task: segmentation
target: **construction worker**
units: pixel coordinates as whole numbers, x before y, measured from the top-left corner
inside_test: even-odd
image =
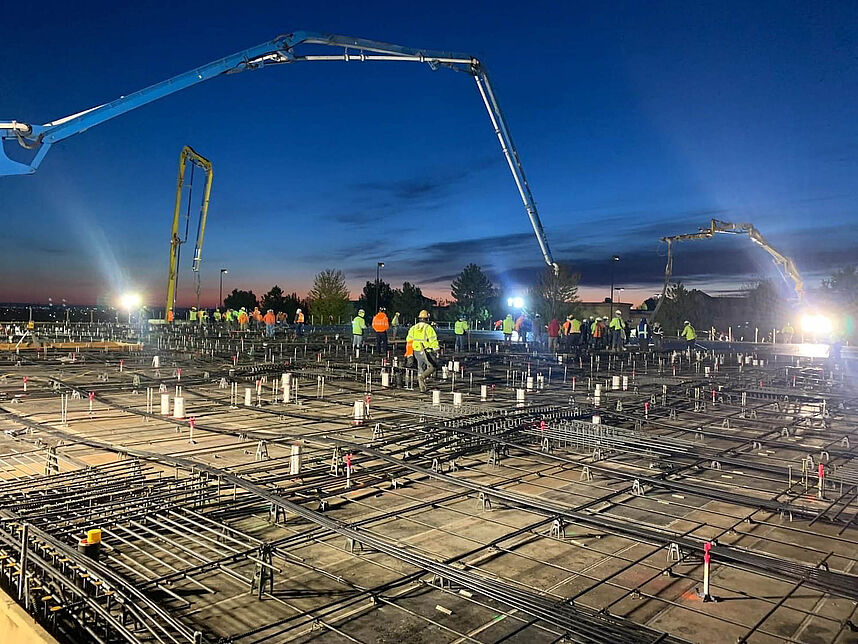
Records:
[[[592,343],[594,350],[601,350],[604,345],[604,337],[606,329],[601,317],[596,317],[591,328]]]
[[[175,316],[174,311],[173,309],[169,309],[167,313],[167,323],[169,324],[173,323]]]
[[[385,307],[381,307],[378,312],[373,318],[372,323],[372,327],[376,334],[377,350],[380,356],[385,356],[388,350],[388,344],[387,331],[390,327]]]
[[[216,308],[214,312],[213,313],[213,321],[216,326],[220,326],[221,325],[222,317],[223,317],[221,313],[219,308]]]
[[[398,328],[400,324],[400,312],[396,311],[391,322],[392,335],[392,339],[395,343],[398,333]]]
[[[196,307],[192,307],[190,311],[189,312],[189,321],[194,324],[197,320],[197,311]]]
[[[209,317],[206,309],[202,309],[198,311],[198,321],[200,325],[207,325]]]
[[[227,328],[231,330],[234,326],[235,320],[235,312],[231,308],[227,308],[224,314],[224,319],[226,323]]]
[[[539,313],[535,313],[532,323],[532,332],[533,342],[538,345],[543,344],[545,335],[546,328]]]
[[[352,322],[352,347],[358,349],[362,346],[363,333],[366,328],[365,315],[365,311],[361,308]]]
[[[548,350],[555,353],[558,349],[558,340],[560,333],[560,325],[555,316],[549,323],[547,327],[548,343]]]
[[[792,342],[795,331],[790,322],[788,321],[783,328],[781,332],[783,342],[788,344]]]
[[[568,318],[569,325],[570,325],[568,334],[570,346],[576,348],[581,344],[582,328],[582,322],[575,317],[570,315]]]
[[[238,313],[237,320],[239,327],[240,331],[246,331],[248,327],[250,319],[246,311],[246,307],[242,307]]]
[[[609,323],[609,327],[611,334],[611,350],[620,351],[623,349],[623,342],[625,338],[625,332],[626,324],[623,318],[620,310],[617,310]]]
[[[498,319],[494,324],[494,331],[498,331],[502,330],[503,323],[503,319]]]
[[[256,306],[251,314],[251,318],[253,319],[254,323],[254,328],[257,330],[261,330],[264,324],[263,320],[263,316],[258,306]]]
[[[524,313],[521,313],[517,319],[516,319],[514,328],[518,336],[519,341],[526,342],[527,338],[526,317]]]
[[[263,321],[265,325],[265,333],[266,337],[273,338],[275,335],[275,328],[276,318],[274,313],[272,309],[268,309],[266,313],[263,318]]]
[[[659,322],[655,322],[652,326],[651,333],[651,337],[655,350],[659,350],[662,348],[663,338],[663,330]]]
[[[405,358],[405,362],[406,368],[414,368],[416,363],[416,359],[414,357],[413,344],[413,340],[406,340]]]
[[[640,349],[643,351],[648,351],[650,338],[649,339],[650,331],[648,321],[646,317],[641,317],[637,327],[637,335]]]
[[[454,350],[458,352],[466,350],[466,334],[469,329],[469,326],[464,315],[460,315],[454,325],[455,341],[455,345]]]
[[[418,322],[410,328],[406,340],[411,341],[417,365],[419,386],[422,393],[427,391],[426,379],[433,374],[436,368],[434,353],[439,347],[436,331],[428,322],[430,314],[425,310],[421,310],[418,316]]]
[[[512,339],[512,334],[515,328],[515,323],[513,319],[512,314],[508,314],[503,321],[502,326],[502,330],[504,335],[504,339],[507,344],[510,344]]]
[[[580,341],[582,346],[586,349],[589,345],[591,336],[591,320],[586,316],[582,318],[581,325],[581,336]]]
[[[297,336],[303,336],[304,332],[305,315],[300,307],[296,310],[294,321],[295,321],[296,333]]]
[[[687,348],[689,352],[694,347],[697,335],[695,330],[691,324],[687,319],[684,323],[684,327],[681,333],[681,337],[685,339],[687,344]]]

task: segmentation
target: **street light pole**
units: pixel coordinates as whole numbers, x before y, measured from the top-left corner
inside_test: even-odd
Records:
[[[379,309],[379,295],[380,273],[380,269],[385,266],[384,262],[377,262],[377,272],[375,286],[375,312],[378,313]]]
[[[223,289],[223,276],[229,272],[226,268],[220,268],[220,278],[219,299],[218,304],[216,308],[220,308],[223,304],[223,297],[222,293]]]
[[[613,304],[614,300],[614,267],[615,263],[619,261],[619,256],[613,254],[611,265],[611,286],[610,299],[610,303]]]

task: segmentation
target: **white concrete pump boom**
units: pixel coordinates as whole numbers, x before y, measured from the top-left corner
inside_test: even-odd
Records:
[[[749,223],[735,223],[712,219],[708,228],[702,228],[696,233],[683,234],[660,238],[667,246],[667,261],[665,269],[665,279],[662,293],[652,317],[657,313],[666,295],[673,268],[673,244],[682,241],[711,238],[718,234],[726,234],[747,235],[752,241],[760,246],[769,253],[783,278],[791,282],[797,297],[801,303],[804,299],[803,279],[793,260],[789,257],[781,253],[771,246],[755,226]]]
[[[308,32],[294,32],[218,60],[97,107],[42,125],[36,125],[15,121],[0,121],[0,176],[33,173],[40,164],[51,145],[110,119],[213,77],[279,64],[328,61],[351,62],[390,61],[423,63],[434,69],[445,67],[472,75],[475,81],[532,226],[545,262],[557,272],[538,213],[537,208],[507,124],[482,61],[469,55],[418,49],[346,36]],[[17,141],[22,147],[35,152],[28,164],[9,159],[2,143],[6,141]],[[342,48],[342,52],[331,55],[297,52],[297,46],[318,45]]]

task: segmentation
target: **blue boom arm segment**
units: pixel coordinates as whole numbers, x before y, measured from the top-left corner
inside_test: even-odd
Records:
[[[473,76],[524,205],[546,263],[556,270],[532,194],[505,118],[490,83],[485,67],[476,57],[465,54],[419,49],[347,36],[300,31],[278,37],[268,42],[249,48],[104,104],[42,125],[0,120],[0,176],[33,174],[52,145],[127,112],[217,76],[258,69],[271,65],[301,62],[328,61],[362,62],[379,61],[417,62],[426,64],[432,68],[447,67]],[[7,142],[15,142],[34,153],[28,164],[8,158],[4,147]],[[342,52],[333,54],[303,53],[294,50],[298,45],[342,47]]]

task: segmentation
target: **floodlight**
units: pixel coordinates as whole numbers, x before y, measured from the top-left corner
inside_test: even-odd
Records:
[[[130,312],[140,307],[142,300],[141,296],[137,293],[127,293],[122,295],[121,300],[120,300],[122,308]]]

